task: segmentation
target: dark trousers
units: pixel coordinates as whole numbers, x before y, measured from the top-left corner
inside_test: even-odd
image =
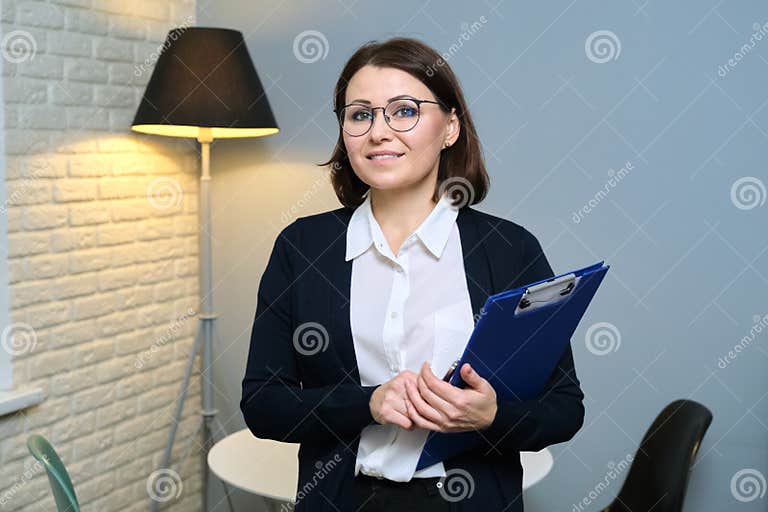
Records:
[[[360,473],[354,478],[355,498],[357,507],[355,512],[403,512],[416,509],[420,512],[449,512],[451,503],[444,498],[437,485],[441,478],[413,478],[408,482],[396,482],[384,478],[380,479]]]

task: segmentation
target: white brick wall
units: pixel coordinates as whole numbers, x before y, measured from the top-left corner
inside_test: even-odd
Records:
[[[33,54],[16,54],[11,47],[3,48],[3,105],[6,172],[8,236],[0,255],[8,261],[11,323],[29,325],[37,339],[31,349],[13,356],[14,386],[37,384],[45,390],[46,400],[38,406],[0,418],[0,510],[35,511],[55,509],[46,475],[34,469],[24,442],[31,433],[41,433],[51,441],[69,469],[83,512],[142,511],[148,508],[147,478],[160,461],[185,363],[198,324],[194,315],[178,323],[178,318],[197,308],[197,197],[198,151],[195,142],[134,134],[128,129],[153,66],[141,66],[147,56],[158,49],[171,27],[194,25],[195,0],[2,0],[1,33],[21,31],[13,43],[34,45]],[[174,449],[174,469],[181,473],[183,494],[161,508],[174,511],[200,510],[202,479],[197,454],[200,440],[190,439],[199,423],[200,382],[194,377]],[[174,179],[181,194],[180,201],[148,200],[159,177]],[[183,466],[178,464],[191,440],[195,447]]]

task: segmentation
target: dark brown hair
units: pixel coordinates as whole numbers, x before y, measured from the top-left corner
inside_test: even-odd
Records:
[[[443,149],[440,158],[437,181],[433,200],[438,201],[441,185],[450,177],[471,187],[470,191],[457,190],[461,194],[470,193],[471,197],[465,197],[462,206],[479,203],[486,195],[490,181],[484,163],[478,137],[457,78],[448,64],[435,50],[419,40],[402,37],[396,37],[382,42],[370,41],[361,46],[349,59],[343,69],[335,87],[334,96],[334,109],[338,111],[343,107],[348,84],[355,73],[366,65],[395,68],[407,72],[425,84],[442,104],[441,109],[448,113],[454,108],[460,124],[459,137],[450,147]],[[343,139],[343,131],[339,128],[338,140],[331,158],[319,166],[330,166],[332,184],[339,200],[344,206],[354,208],[363,202],[363,196],[369,187],[355,173],[350,164]]]

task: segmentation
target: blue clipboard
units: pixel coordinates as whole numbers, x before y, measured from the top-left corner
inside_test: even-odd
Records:
[[[458,370],[465,363],[469,363],[478,374],[489,382],[500,397],[507,401],[518,402],[535,398],[542,392],[609,267],[601,261],[593,265],[489,296],[449,383],[462,388],[467,387]],[[476,431],[445,433],[431,431],[428,436],[416,469],[419,470],[468,450],[481,442],[482,436]]]

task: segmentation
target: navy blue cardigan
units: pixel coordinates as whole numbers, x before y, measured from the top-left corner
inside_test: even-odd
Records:
[[[361,386],[350,326],[350,285],[353,260],[345,261],[346,231],[353,209],[343,208],[299,218],[280,231],[260,282],[240,405],[247,426],[256,437],[299,444],[299,474],[295,511],[354,511],[351,488],[358,445],[362,428],[375,423],[368,404],[376,386]],[[571,347],[567,346],[543,393],[535,400],[510,402],[499,399],[496,420],[482,432],[483,443],[475,449],[443,462],[447,472],[458,467],[471,475],[474,488],[472,495],[451,504],[451,511],[488,510],[523,511],[522,474],[519,451],[536,451],[571,439],[582,426],[584,417],[583,394],[575,371]],[[457,218],[472,309],[476,319],[488,295],[554,276],[537,238],[519,224],[464,206]],[[301,337],[306,328],[322,333],[317,345]]]

